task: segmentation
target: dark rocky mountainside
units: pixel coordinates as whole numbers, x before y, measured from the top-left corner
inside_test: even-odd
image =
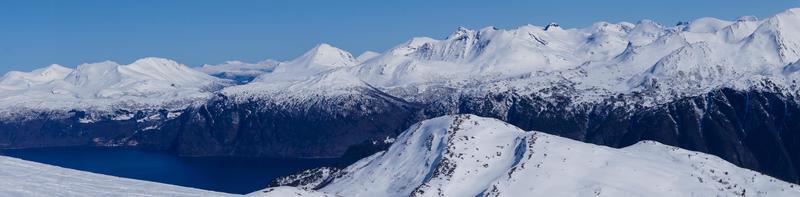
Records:
[[[0,121],[0,144],[4,148],[18,148],[64,146],[132,146],[148,149],[171,151],[181,155],[192,156],[292,157],[299,158],[324,157],[345,157],[353,161],[382,149],[401,131],[419,120],[454,113],[468,113],[501,119],[526,130],[536,130],[587,142],[614,147],[624,147],[643,140],[654,140],[665,144],[716,155],[734,164],[795,183],[800,179],[800,105],[795,98],[768,92],[744,92],[727,89],[721,89],[699,96],[679,99],[667,104],[653,107],[637,107],[632,110],[615,107],[611,103],[579,107],[567,107],[569,101],[551,104],[527,95],[499,94],[479,97],[459,96],[455,99],[445,99],[423,103],[411,103],[374,91],[368,91],[356,98],[333,98],[309,105],[284,106],[256,100],[237,104],[222,96],[202,106],[186,109],[176,118],[160,121],[136,121],[152,114],[167,117],[168,111],[116,112],[134,114],[134,118],[127,120],[108,119],[89,123],[79,121],[88,114],[84,112],[40,113],[24,119]],[[357,107],[343,107],[352,105],[342,102],[357,102]]]

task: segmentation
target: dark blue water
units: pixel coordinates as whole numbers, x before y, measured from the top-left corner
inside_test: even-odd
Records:
[[[203,189],[238,194],[244,194],[263,189],[273,178],[290,174],[305,169],[324,166],[333,166],[339,163],[334,159],[272,159],[228,157],[215,157],[195,158],[179,157],[171,154],[138,150],[117,148],[83,148],[51,148],[8,150],[0,150],[0,154],[26,160],[79,170],[115,176],[170,184]]]

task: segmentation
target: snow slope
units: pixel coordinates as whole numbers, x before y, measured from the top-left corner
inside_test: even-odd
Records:
[[[356,60],[360,62],[364,62],[369,60],[375,57],[380,56],[380,53],[372,51],[366,51],[361,54],[362,55],[357,56]]]
[[[254,97],[259,98],[270,98],[282,102],[288,102],[311,99],[320,96],[358,95],[357,89],[369,87],[368,85],[350,73],[336,71],[352,67],[359,64],[358,60],[353,57],[350,53],[326,44],[319,44],[299,57],[292,60],[278,64],[272,72],[261,75],[248,84],[225,88],[221,93],[240,99],[246,100]]]
[[[147,196],[229,196],[234,195],[177,186],[103,175],[46,165],[8,157],[0,156],[0,196],[24,196],[28,197],[43,196]]]
[[[74,69],[70,69],[55,65],[28,73],[16,72],[10,72],[0,79],[0,109],[17,108],[42,109],[106,109],[116,106],[138,107],[147,106],[161,106],[168,105],[174,108],[181,108],[189,103],[209,97],[214,88],[227,82],[187,67],[174,61],[160,58],[142,58],[128,65],[121,65],[111,61],[81,65]]]
[[[304,188],[322,187],[314,191],[307,192],[298,188],[270,188],[253,194],[273,194],[296,193],[300,196],[465,196],[795,196],[800,195],[800,186],[784,182],[753,171],[737,167],[715,156],[689,151],[652,142],[642,142],[620,150],[576,141],[539,132],[526,132],[501,121],[472,115],[455,115],[426,120],[413,126],[402,134],[388,150],[363,159],[332,176],[328,185],[300,186]],[[308,182],[315,185],[322,182]]]
[[[55,80],[64,78],[74,70],[62,66],[60,65],[54,64],[47,67],[35,70],[28,73],[16,71],[9,72],[3,76],[0,80],[0,87],[7,89],[23,89],[49,82]]]

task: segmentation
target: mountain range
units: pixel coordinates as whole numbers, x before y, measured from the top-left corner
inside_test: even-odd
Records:
[[[230,62],[193,68],[162,58],[144,58],[127,65],[107,61],[80,65],[75,69],[54,65],[29,72],[9,72],[0,79],[0,148],[21,148],[63,146],[125,146],[166,151],[192,156],[246,156],[302,158],[341,157],[355,161],[386,149],[401,132],[418,121],[445,115],[467,113],[496,118],[526,130],[534,130],[581,141],[618,148],[647,149],[640,141],[649,141],[715,155],[733,164],[794,183],[800,182],[800,106],[797,82],[800,74],[800,8],[793,8],[764,19],[741,17],[732,21],[710,18],[702,18],[669,26],[646,20],[635,23],[595,23],[588,27],[565,29],[554,23],[543,26],[526,25],[513,29],[484,28],[475,30],[461,27],[442,40],[418,36],[381,53],[367,52],[358,56],[326,44],[320,44],[297,58],[289,61],[266,60],[256,63]]]

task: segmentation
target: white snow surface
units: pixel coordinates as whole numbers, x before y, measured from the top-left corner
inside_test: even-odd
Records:
[[[350,53],[338,48],[325,44],[320,44],[296,59],[278,64],[274,71],[260,76],[247,84],[225,88],[222,92],[227,95],[233,95],[240,99],[248,99],[254,97],[262,98],[267,97],[281,101],[313,98],[320,95],[327,96],[334,95],[357,94],[359,93],[353,89],[368,87],[365,83],[352,74],[345,72],[336,72],[339,70],[349,68],[359,64],[358,60],[353,57]]]
[[[798,94],[796,69],[790,69],[790,65],[800,60],[800,8],[793,8],[762,20],[751,17],[742,17],[734,21],[711,18],[702,18],[674,26],[666,26],[645,19],[635,24],[624,22],[618,23],[598,22],[588,27],[565,29],[555,24],[544,27],[529,25],[507,30],[490,27],[474,30],[461,27],[443,40],[424,37],[414,38],[379,55],[373,54],[354,60],[349,53],[336,50],[323,50],[327,61],[310,61],[309,54],[319,53],[319,46],[286,66],[278,66],[276,70],[285,70],[285,74],[273,73],[262,75],[262,83],[247,88],[233,87],[226,90],[225,94],[236,95],[264,94],[264,91],[254,91],[255,86],[273,86],[280,83],[278,90],[302,84],[307,91],[283,92],[283,97],[318,97],[321,91],[339,93],[330,89],[351,89],[368,84],[398,97],[412,100],[430,90],[445,88],[468,94],[482,94],[508,92],[546,97],[555,96],[544,93],[544,89],[565,85],[571,89],[565,93],[577,103],[593,103],[622,94],[645,93],[641,105],[650,106],[671,101],[675,98],[700,95],[719,88],[731,88],[739,90],[779,91],[786,94]],[[319,66],[323,62],[329,66]]]
[[[22,72],[10,72],[0,79],[0,109],[17,108],[48,109],[107,109],[113,106],[126,106],[133,107],[170,105],[176,108],[181,108],[194,101],[205,99],[210,96],[209,88],[222,80],[216,78],[190,68],[171,60],[159,58],[144,58],[127,65],[121,65],[111,61],[80,65],[75,70],[56,65],[26,73]]]
[[[0,156],[0,196],[41,197],[59,196],[63,197],[74,196],[95,196],[99,197],[114,196],[169,196],[174,197],[187,196],[233,196],[235,195],[158,183],[122,178],[80,171],[42,164],[4,156]]]
[[[272,187],[274,188],[269,188],[262,191],[258,191],[247,195],[249,196],[260,197],[334,197],[335,195],[326,194],[326,193],[308,190],[304,190],[292,187]]]
[[[380,53],[372,51],[366,51],[361,54],[362,55],[357,56],[356,60],[357,60],[360,62],[364,62],[369,60],[378,56],[380,56]]]
[[[800,196],[800,186],[789,183],[749,170],[738,167],[715,156],[664,145],[649,141],[618,149],[595,145],[534,131],[527,132],[499,120],[469,115],[454,115],[427,120],[413,126],[402,134],[388,150],[364,159],[346,168],[328,185],[316,191],[285,187],[266,189],[253,194],[295,194],[294,196],[511,196]]]

